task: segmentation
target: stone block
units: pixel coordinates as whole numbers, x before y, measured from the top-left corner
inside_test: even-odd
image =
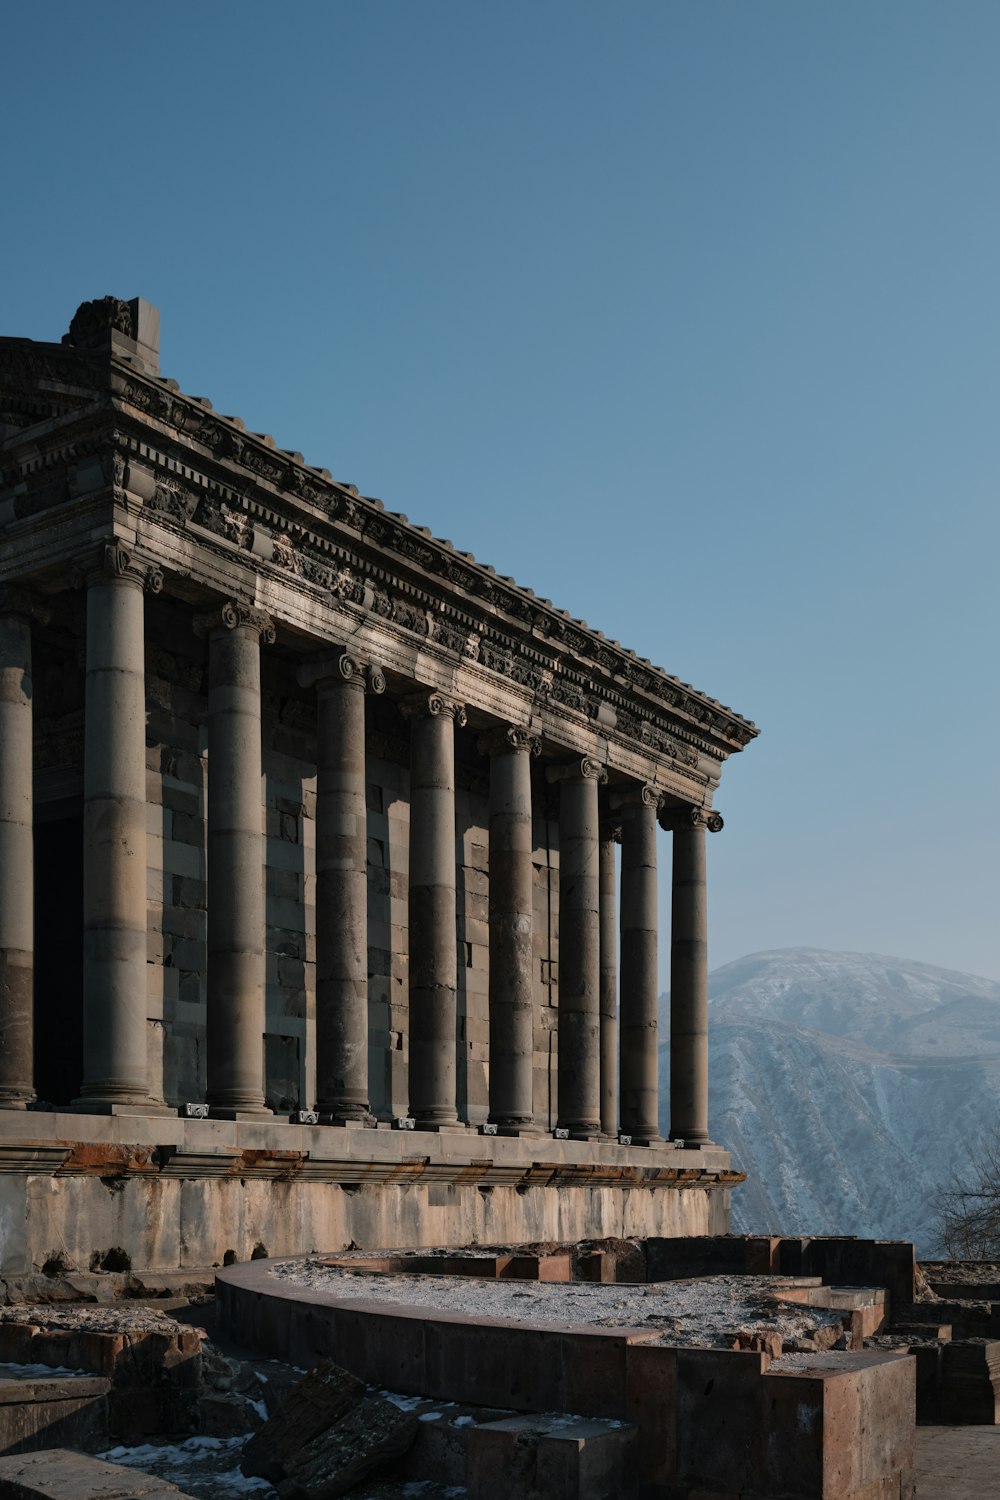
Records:
[[[945,1343],[941,1347],[940,1420],[949,1425],[971,1423],[995,1425],[1000,1417],[1000,1342],[977,1338]]]
[[[44,1451],[0,1458],[0,1495],[5,1500],[99,1500],[103,1497],[112,1500],[192,1500],[183,1491],[164,1479],[62,1447],[53,1447]]]
[[[470,1431],[466,1452],[466,1485],[470,1500],[550,1500],[614,1500],[631,1491],[631,1464],[636,1442],[635,1428],[570,1416],[540,1417],[518,1416],[480,1425]]]
[[[111,1384],[106,1379],[90,1377],[54,1378],[26,1380],[0,1380],[0,1453],[7,1455],[22,1454],[64,1445],[85,1450],[100,1447],[108,1440],[108,1398]],[[0,1495],[4,1494],[5,1479],[0,1466]],[[12,1461],[5,1457],[0,1464],[8,1464]]]
[[[636,1338],[629,1341],[626,1350],[626,1416],[638,1431],[637,1467],[647,1484],[665,1488],[674,1483],[677,1469],[677,1349]]]
[[[744,1494],[770,1493],[760,1488],[763,1460],[760,1408],[762,1375],[767,1366],[767,1356],[759,1352],[680,1348],[676,1352],[676,1483],[684,1492],[702,1489]]]
[[[363,1401],[365,1389],[363,1381],[328,1361],[322,1361],[305,1378],[296,1384],[262,1428],[248,1440],[242,1456],[241,1467],[245,1475],[262,1477],[276,1482],[284,1478],[294,1457],[321,1433]]]
[[[866,1493],[879,1484],[900,1485],[900,1477],[913,1469],[915,1369],[913,1360],[869,1352],[817,1359],[814,1365],[787,1371],[777,1366],[768,1371],[760,1385],[762,1405],[760,1426],[763,1442],[763,1493],[817,1495],[832,1500]]]

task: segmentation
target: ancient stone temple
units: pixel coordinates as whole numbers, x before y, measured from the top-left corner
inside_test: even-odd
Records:
[[[0,338],[0,1182],[3,1270],[28,1271],[55,1257],[82,1267],[118,1248],[135,1266],[211,1264],[263,1245],[272,1254],[358,1242],[383,1245],[724,1230],[734,1174],[707,1121],[706,839],[723,825],[712,804],[724,761],[757,734],[753,724],[418,526],[159,375],[157,310],[107,297],[81,306],[61,344]],[[672,881],[669,1129],[659,1122],[657,878]]]

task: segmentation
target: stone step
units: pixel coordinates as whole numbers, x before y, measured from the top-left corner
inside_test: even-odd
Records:
[[[191,1500],[190,1496],[165,1480],[142,1472],[66,1449],[54,1448],[39,1452],[0,1458],[0,1500],[102,1500],[105,1496],[118,1500]]]

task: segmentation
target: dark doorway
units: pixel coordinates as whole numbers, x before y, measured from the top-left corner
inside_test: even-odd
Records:
[[[35,927],[34,1045],[35,1087],[39,1101],[66,1105],[79,1095],[83,1070],[82,1008],[83,1004],[83,846],[82,812],[78,804],[62,804],[36,807],[34,835]]]

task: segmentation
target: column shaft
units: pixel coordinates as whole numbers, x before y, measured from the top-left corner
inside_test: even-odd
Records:
[[[412,713],[409,872],[409,962],[410,966],[409,1047],[409,1106],[419,1129],[458,1124],[456,1104],[457,993],[456,858],[454,740],[456,714],[464,721],[464,710],[434,694]]]
[[[489,1074],[490,1120],[506,1128],[530,1127],[533,1121],[533,1050],[534,1044],[532,838],[531,753],[536,743],[520,730],[510,729],[491,755],[489,831]]]
[[[359,670],[349,677],[326,677],[318,682],[318,749],[316,825],[316,1001],[317,1107],[324,1122],[370,1119],[368,1084],[368,952],[367,831],[365,780],[365,681]]]
[[[207,1099],[215,1115],[265,1114],[264,1079],[265,979],[260,672],[260,647],[261,623],[233,610],[209,635],[208,810]]]
[[[648,1143],[658,1139],[658,998],[656,821],[657,797],[650,787],[628,800],[622,810],[621,967],[621,1129],[636,1141]]]
[[[617,1131],[618,1109],[618,1016],[617,971],[617,910],[615,837],[602,835],[599,856],[600,910],[600,1106],[602,1134],[613,1137]]]
[[[107,548],[104,567],[113,570],[90,577],[87,592],[84,782],[84,910],[83,1077],[80,1103],[96,1107],[144,1103],[149,1099],[147,1048],[146,790],[143,577],[120,548]]]
[[[600,1133],[600,935],[598,769],[586,761],[587,770],[564,778],[560,792],[559,836],[560,840],[558,1013],[558,1124],[575,1136],[591,1137]]]
[[[695,1144],[708,1142],[708,1002],[706,854],[705,826],[677,826],[673,833],[673,856],[670,1059],[671,1137]]]
[[[13,615],[0,615],[0,1108],[24,1108],[33,1097],[33,975],[34,945],[33,887],[31,633],[28,621]]]

